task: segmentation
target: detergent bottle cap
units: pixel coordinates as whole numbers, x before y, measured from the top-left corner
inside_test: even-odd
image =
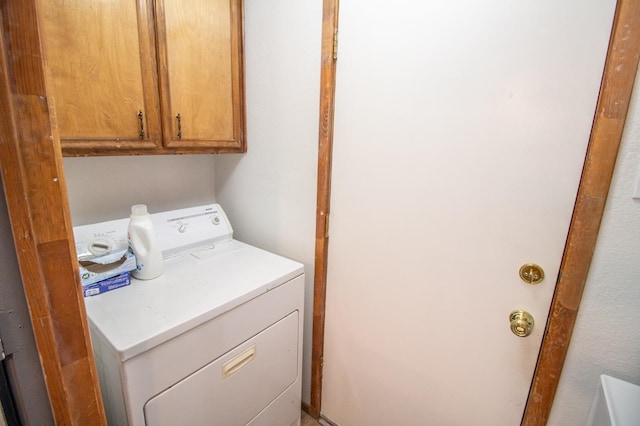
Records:
[[[132,205],[131,210],[131,215],[134,216],[143,216],[148,214],[147,207],[145,204],[135,204],[137,205]]]

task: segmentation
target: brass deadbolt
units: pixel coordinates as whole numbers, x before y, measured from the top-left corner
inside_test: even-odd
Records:
[[[516,310],[511,313],[509,317],[510,321],[510,326],[511,330],[516,336],[521,337],[526,337],[530,335],[532,331],[534,324],[534,318],[528,312],[521,310]]]
[[[521,279],[525,282],[529,284],[537,284],[541,282],[544,278],[544,270],[538,265],[531,263],[523,265],[520,269],[519,274]]]

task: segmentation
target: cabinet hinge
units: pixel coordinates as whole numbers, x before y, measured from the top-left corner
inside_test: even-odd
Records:
[[[325,238],[328,238],[329,236],[329,213],[327,212],[325,216]]]
[[[334,28],[333,45],[333,59],[336,60],[337,60],[338,52],[338,28]]]

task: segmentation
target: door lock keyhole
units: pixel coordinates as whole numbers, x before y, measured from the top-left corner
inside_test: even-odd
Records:
[[[529,284],[537,284],[541,282],[544,278],[544,270],[539,265],[530,263],[523,265],[520,269],[519,274],[521,279],[525,282]]]
[[[530,335],[532,331],[534,324],[534,319],[531,314],[525,311],[521,310],[515,310],[509,315],[511,331],[517,336],[520,337],[526,337]]]

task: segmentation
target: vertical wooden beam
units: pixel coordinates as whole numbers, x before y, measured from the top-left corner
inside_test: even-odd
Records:
[[[640,54],[640,0],[619,0],[617,6],[602,83],[587,154],[559,276],[539,357],[523,418],[522,424],[529,426],[546,424],[550,413],[574,326],[595,247],[627,114]]]
[[[335,86],[337,51],[338,8],[340,0],[323,0],[323,16],[321,60],[320,108],[317,199],[314,289],[313,328],[311,382],[311,401],[308,410],[311,415],[317,418],[320,413],[321,403],[325,313],[327,266],[329,235],[330,198],[331,190],[331,168],[333,137]]]
[[[45,77],[34,0],[7,0],[0,4],[1,31],[0,36],[0,98],[2,102],[0,121],[0,163],[2,170],[6,196],[20,270],[54,417],[57,425],[106,425],[92,352],[77,265],[59,140],[54,133],[49,102],[46,96]]]

